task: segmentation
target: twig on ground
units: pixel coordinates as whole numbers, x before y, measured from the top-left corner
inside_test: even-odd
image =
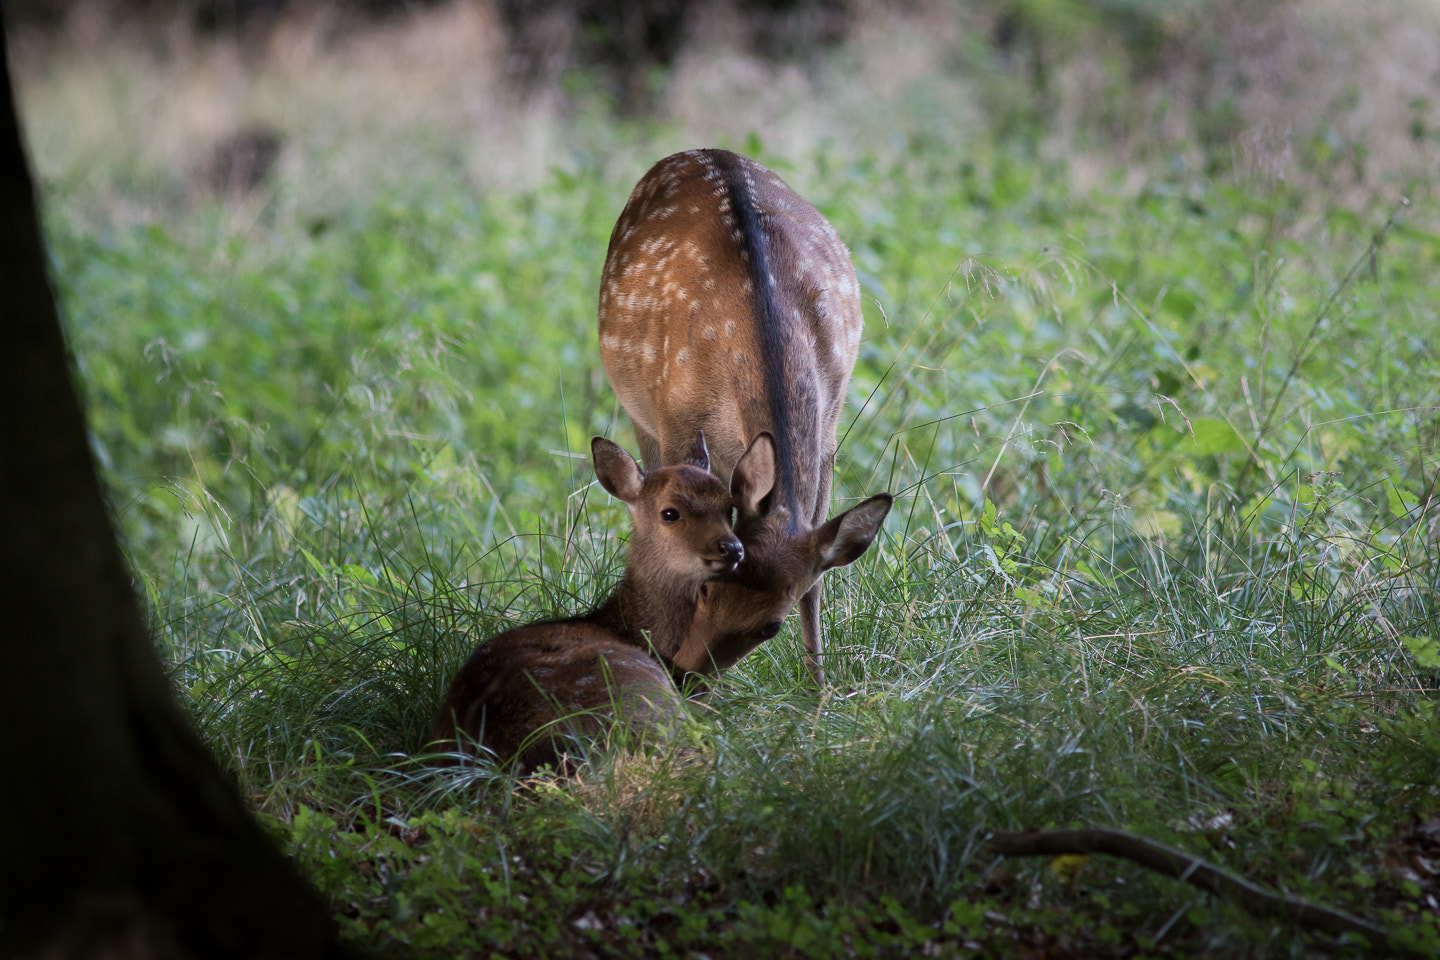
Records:
[[[1092,829],[993,833],[987,842],[992,851],[1008,856],[1052,856],[1099,853],[1123,858],[1155,871],[1175,878],[1230,901],[1254,914],[1284,918],[1309,928],[1335,933],[1357,933],[1369,939],[1373,946],[1404,949],[1389,943],[1389,932],[1382,927],[1338,910],[1295,897],[1275,894],[1241,876],[1178,849],[1126,831],[1096,828]]]

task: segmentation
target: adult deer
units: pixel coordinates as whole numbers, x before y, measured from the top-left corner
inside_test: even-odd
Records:
[[[779,563],[822,528],[831,492],[837,424],[862,332],[859,286],[845,246],[823,216],[764,166],[725,150],[693,150],[662,159],[638,182],[612,233],[602,279],[598,311],[601,354],[608,377],[634,425],[644,462],[650,467],[677,462],[699,430],[708,438],[716,472],[725,477],[754,438],[766,430],[776,437],[776,484],[769,503],[756,505],[768,520],[764,551],[743,568],[754,590],[783,592],[807,577],[788,577],[781,585],[761,579],[759,562]],[[823,568],[806,582],[799,602],[805,657],[817,685],[824,682],[819,616]],[[711,597],[724,609],[744,610],[730,586],[719,584]],[[863,516],[877,527],[889,507],[889,498],[869,501]]]
[[[704,438],[699,436],[677,465],[645,471],[618,445],[597,436],[591,443],[595,469],[602,487],[627,505],[634,526],[625,573],[618,588],[592,612],[578,618],[520,626],[487,640],[476,649],[452,682],[431,739],[465,749],[477,742],[490,749],[503,764],[516,759],[525,771],[556,758],[553,734],[566,723],[588,733],[598,731],[604,715],[618,710],[633,728],[648,726],[674,715],[680,705],[668,668],[651,653],[669,657],[682,643],[707,580],[732,571],[745,552],[731,525],[732,499],[724,484],[710,472]],[[748,462],[735,472],[742,485],[770,482],[753,474]]]

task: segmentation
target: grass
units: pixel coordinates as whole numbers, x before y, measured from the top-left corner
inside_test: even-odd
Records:
[[[610,589],[621,566],[624,511],[595,487],[583,452],[596,432],[635,444],[598,367],[594,291],[610,226],[642,169],[692,131],[611,118],[579,94],[566,162],[516,183],[477,181],[474,156],[432,128],[409,178],[311,184],[289,172],[239,206],[186,197],[143,156],[77,177],[63,149],[39,153],[57,284],[121,530],[183,703],[270,824],[331,902],[346,938],[381,953],[435,955],[1173,956],[1359,954],[1362,948],[1266,921],[1120,862],[999,860],[982,849],[988,830],[1117,825],[1181,846],[1265,883],[1367,916],[1418,950],[1440,947],[1440,738],[1435,517],[1437,212],[1429,181],[1345,180],[1352,151],[1307,154],[1288,180],[1217,171],[1204,157],[1112,168],[1095,188],[1029,132],[977,129],[963,148],[919,121],[962,88],[994,107],[1015,90],[941,72],[914,115],[895,108],[895,137],[793,147],[783,135],[733,139],[800,187],[848,241],[865,289],[867,328],[845,418],[835,505],[884,489],[900,497],[882,539],[862,561],[826,578],[831,689],[807,691],[793,624],[735,669],[671,742],[595,746],[573,777],[513,778],[416,761],[451,671],[480,639],[521,621],[583,609]],[[36,72],[22,87],[38,103],[73,81]],[[302,140],[296,168],[314,174],[316,145]]]

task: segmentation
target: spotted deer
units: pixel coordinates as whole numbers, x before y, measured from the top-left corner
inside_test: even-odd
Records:
[[[645,471],[618,445],[597,436],[591,446],[600,485],[626,505],[634,525],[625,572],[617,589],[591,613],[571,619],[525,625],[502,633],[479,645],[453,680],[431,737],[444,749],[466,750],[478,743],[491,750],[503,765],[516,761],[525,772],[556,758],[555,735],[568,727],[595,734],[608,714],[619,713],[634,730],[659,723],[676,714],[680,703],[667,664],[685,636],[707,582],[732,571],[745,552],[731,525],[732,501],[726,486],[710,472],[704,437],[700,435],[676,465]],[[752,475],[749,465],[735,474],[743,486],[769,482]]]
[[[824,684],[819,616],[823,567],[811,574],[815,533],[823,528],[830,497],[838,421],[863,328],[858,284],[847,250],[825,217],[760,164],[724,150],[693,150],[662,159],[637,183],[612,233],[602,278],[598,312],[601,355],[608,378],[632,420],[646,466],[676,463],[698,431],[708,437],[715,471],[725,477],[755,437],[766,431],[775,437],[776,485],[740,534],[752,556],[741,568],[747,591],[760,591],[742,604],[739,582],[717,584],[708,597],[712,609],[741,612],[803,584],[799,604],[805,657],[817,684]],[[890,499],[873,500],[851,523],[883,521]]]

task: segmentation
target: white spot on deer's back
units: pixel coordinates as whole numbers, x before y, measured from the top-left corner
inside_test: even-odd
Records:
[[[702,329],[702,335],[705,340],[714,342],[717,338],[718,334],[714,326],[708,325]],[[694,307],[692,307],[692,314],[694,311]],[[695,305],[698,306],[698,300]]]
[[[688,348],[681,348],[677,353],[675,359],[677,364],[685,364],[689,357]]]

